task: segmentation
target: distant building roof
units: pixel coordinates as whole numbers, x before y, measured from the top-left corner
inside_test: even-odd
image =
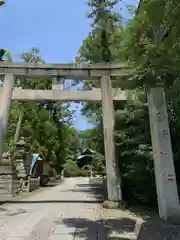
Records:
[[[88,152],[95,153],[96,153],[96,151],[92,149],[88,148],[84,149],[83,149],[82,153]]]
[[[88,148],[85,149],[84,148],[81,154],[81,156],[80,154],[77,158],[77,160],[80,159],[85,158],[83,157],[91,156],[96,153],[96,151]]]

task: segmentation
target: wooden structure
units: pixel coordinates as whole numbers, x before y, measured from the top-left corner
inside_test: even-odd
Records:
[[[78,101],[102,101],[102,111],[104,131],[105,155],[106,163],[108,200],[111,206],[119,206],[119,203],[122,199],[121,188],[121,184],[118,167],[115,156],[114,135],[113,137],[114,127],[114,115],[113,100],[126,100],[126,93],[120,90],[112,90],[111,77],[122,76],[128,74],[128,67],[118,64],[110,64],[106,63],[92,65],[76,64],[12,64],[2,63],[0,66],[0,75],[5,76],[3,87],[0,93],[0,155],[2,155],[4,137],[7,131],[8,119],[12,100],[25,101],[74,101]],[[156,181],[160,216],[164,219],[174,219],[179,216],[180,210],[174,167],[171,144],[168,122],[167,112],[165,99],[164,88],[157,86],[158,87],[148,88],[148,102],[150,118],[153,152],[154,156]],[[101,85],[101,90],[90,91],[72,92],[64,91],[61,80],[66,78],[71,79],[100,79]],[[35,78],[52,79],[52,90],[30,90],[14,88],[16,76],[19,80],[22,77]]]

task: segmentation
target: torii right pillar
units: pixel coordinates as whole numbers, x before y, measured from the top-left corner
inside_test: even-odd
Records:
[[[108,200],[104,202],[103,207],[108,208],[117,208],[121,206],[122,197],[121,188],[121,184],[120,173],[118,163],[116,157],[115,151],[114,134],[114,108],[113,104],[112,87],[110,76],[109,76],[105,74],[101,78],[101,84],[102,106],[103,123],[104,135],[105,157],[106,164],[107,186],[107,190]]]
[[[164,220],[168,220],[175,221],[180,220],[180,207],[177,186],[174,164],[173,157],[168,119],[167,107],[166,104],[164,88],[160,86],[155,87],[147,89],[147,94],[149,113],[151,133],[154,163],[156,183],[158,201],[159,213],[160,218]]]

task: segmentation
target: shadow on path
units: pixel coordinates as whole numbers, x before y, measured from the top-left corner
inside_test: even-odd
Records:
[[[88,184],[76,184],[76,187],[73,189],[67,189],[60,191],[65,193],[69,192],[80,193],[86,193],[86,195],[88,198],[92,198],[97,200],[94,202],[101,203],[106,199],[106,193],[104,184],[102,179],[89,179],[90,183]]]
[[[94,239],[103,240],[107,239],[110,240],[129,240],[133,238],[125,237],[124,232],[133,233],[135,227],[136,221],[133,219],[122,217],[121,216],[110,218],[106,217],[102,217],[103,219],[92,220],[87,218],[66,218],[56,221],[56,225],[64,223],[68,228],[76,228],[75,236],[79,239],[80,238],[90,240]],[[91,197],[95,199],[96,203],[102,203],[106,198],[107,200],[107,195],[104,180],[101,178],[94,178],[89,180],[89,184],[76,184],[76,189],[69,189],[63,191],[80,192],[85,192],[90,199]]]
[[[89,181],[89,185],[82,184],[78,184],[76,185],[77,189],[82,190],[82,188],[84,192],[84,190],[88,192],[90,192],[88,193],[92,195],[97,199],[106,200],[107,198],[107,191],[106,187],[105,180],[104,178],[93,178],[91,179],[90,177]]]
[[[58,186],[58,185],[63,183],[63,179],[60,178],[56,179],[51,179],[53,178],[49,179],[48,183],[40,187],[43,189],[44,187],[44,189],[51,188],[57,186]]]
[[[94,221],[90,220],[91,219],[82,218],[76,219],[78,218],[68,218],[58,221],[54,222],[58,225],[63,223],[69,228],[76,228],[75,236],[80,238],[89,240],[91,239],[106,240],[104,239],[113,240],[130,240],[130,238],[121,236],[124,232],[128,233],[132,233],[134,229],[135,225],[135,221],[131,219],[126,218],[118,219],[120,218],[114,219],[106,219]]]

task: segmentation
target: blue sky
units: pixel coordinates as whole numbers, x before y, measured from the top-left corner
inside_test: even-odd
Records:
[[[90,30],[90,22],[86,16],[89,9],[86,3],[88,0],[54,0],[50,1],[40,0],[5,0],[6,4],[0,9],[1,13],[0,29],[3,33],[1,36],[1,48],[5,48],[12,52],[15,58],[19,53],[31,50],[32,47],[36,47],[40,49],[42,57],[46,62],[53,63],[60,63],[73,62],[77,54],[79,48],[83,40],[87,37]],[[81,116],[80,112],[80,108],[79,106],[74,117],[74,124],[76,128],[82,130],[92,126],[88,124],[88,123],[85,117]],[[117,10],[121,12],[125,18],[127,16],[127,11],[124,4],[130,4],[137,5],[138,0],[125,0],[121,4],[117,6]],[[78,107],[77,105],[73,103],[72,108]]]

